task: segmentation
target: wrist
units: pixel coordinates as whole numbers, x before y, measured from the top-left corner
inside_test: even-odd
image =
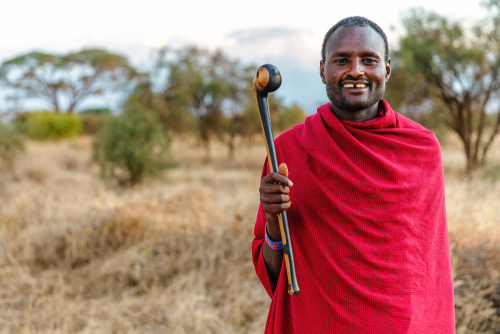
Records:
[[[267,229],[267,225],[269,224],[266,224],[265,231],[265,241],[272,250],[282,250],[283,248],[283,243],[280,239],[279,241],[271,239],[268,234]]]
[[[265,226],[266,233],[271,240],[274,241],[278,242],[282,240],[281,232],[278,219],[277,216],[274,220],[273,218],[267,220],[266,228]],[[268,218],[270,217],[265,217]]]

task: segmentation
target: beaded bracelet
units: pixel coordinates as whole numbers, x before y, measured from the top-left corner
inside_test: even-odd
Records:
[[[283,245],[282,241],[276,242],[272,241],[269,237],[267,233],[267,224],[266,222],[265,233],[265,240],[267,244],[268,244],[271,249],[275,250],[279,250],[283,249]]]

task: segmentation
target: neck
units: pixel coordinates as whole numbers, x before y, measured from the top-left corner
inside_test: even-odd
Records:
[[[331,101],[330,108],[335,115],[336,115],[338,119],[343,120],[354,122],[365,122],[376,118],[378,114],[378,102],[366,109],[354,112],[343,109],[335,105]]]

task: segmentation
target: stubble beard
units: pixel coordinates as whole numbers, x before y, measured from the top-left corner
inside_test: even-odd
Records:
[[[343,110],[353,113],[365,110],[377,103],[381,100],[384,94],[385,90],[384,85],[379,85],[375,87],[373,91],[371,91],[374,83],[370,83],[369,90],[369,95],[367,99],[364,103],[356,105],[352,105],[348,100],[345,95],[342,94],[342,88],[338,85],[333,85],[327,82],[326,87],[327,95],[329,99],[334,105]]]

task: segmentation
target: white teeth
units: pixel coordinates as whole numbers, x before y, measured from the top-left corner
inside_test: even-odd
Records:
[[[344,84],[343,87],[348,88],[354,88],[352,87],[361,88],[365,88],[366,86],[366,84],[355,84],[357,85],[351,84]]]

